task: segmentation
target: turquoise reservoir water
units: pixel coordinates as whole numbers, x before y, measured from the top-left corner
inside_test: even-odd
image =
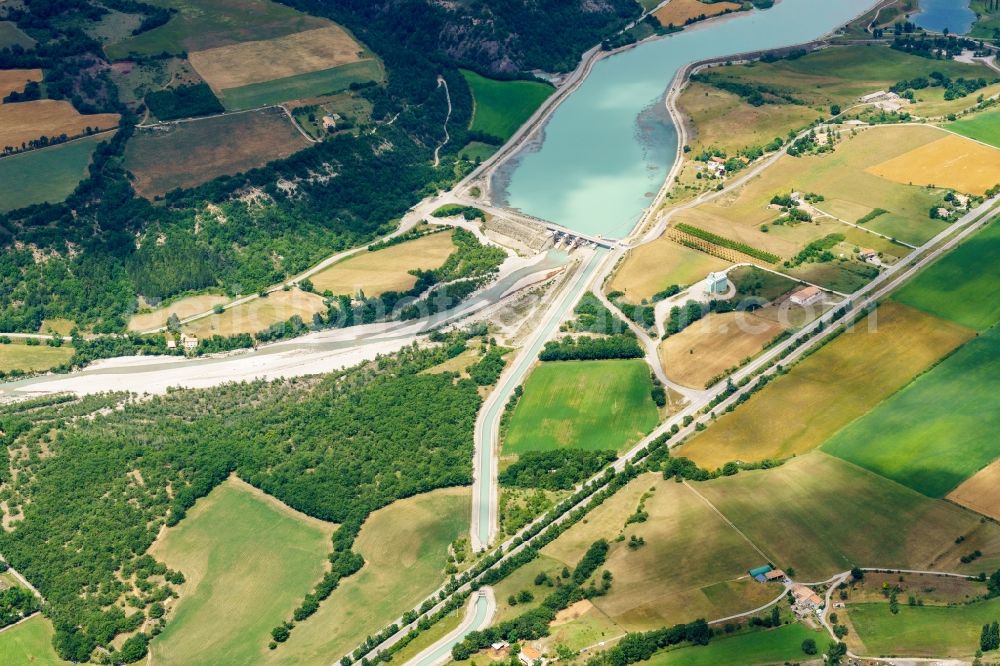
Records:
[[[676,134],[662,103],[666,90],[679,68],[696,60],[809,42],[841,26],[873,6],[876,0],[781,0],[771,9],[746,13],[692,27],[669,37],[647,43],[599,61],[581,85],[552,114],[536,144],[529,146],[498,171],[492,186],[499,202],[578,231],[618,239],[630,232],[662,183],[676,154]]]
[[[970,0],[919,0],[920,11],[911,17],[912,22],[928,31],[941,32],[947,29],[953,34],[966,34],[971,28],[976,18],[975,12],[970,9]]]

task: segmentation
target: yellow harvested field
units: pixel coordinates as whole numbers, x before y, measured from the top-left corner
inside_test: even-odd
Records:
[[[270,294],[265,298],[257,298],[228,310],[221,314],[209,316],[195,321],[183,327],[184,332],[203,338],[215,335],[228,336],[240,333],[255,333],[263,330],[273,324],[286,321],[294,315],[299,315],[306,324],[311,323],[313,314],[326,311],[323,297],[294,288],[288,291],[277,291]]]
[[[0,147],[8,146],[19,147],[22,143],[37,139],[42,136],[52,137],[65,134],[71,137],[84,134],[86,128],[97,129],[107,129],[117,127],[119,120],[119,114],[103,114],[83,115],[77,112],[70,102],[63,100],[42,99],[33,101],[0,105]]]
[[[41,81],[43,77],[43,73],[41,69],[13,69],[9,70],[0,70],[0,98],[4,97],[13,92],[22,92],[26,84],[31,81]]]
[[[990,188],[1000,183],[1000,151],[957,135],[949,135],[866,169],[870,173],[896,182],[919,185],[933,185],[937,187],[951,188],[964,193],[982,195]]]
[[[638,303],[673,284],[688,286],[705,278],[709,273],[723,270],[732,265],[727,261],[681,245],[662,235],[655,240],[630,251],[610,281],[609,291],[622,291],[629,302]]]
[[[904,386],[933,363],[972,337],[970,330],[895,302],[888,302],[879,307],[874,316],[867,318],[793,367],[789,373],[773,381],[733,412],[722,416],[706,430],[680,447],[679,454],[690,458],[703,467],[715,469],[730,461],[749,462],[772,458],[786,458],[811,451],[840,429]]]
[[[668,4],[656,11],[654,15],[664,27],[671,25],[678,27],[685,25],[690,20],[697,19],[702,16],[707,17],[715,16],[730,11],[736,11],[741,9],[741,5],[737,3],[724,1],[708,4],[695,0],[671,0]]]
[[[188,317],[208,311],[218,304],[225,304],[230,300],[227,296],[215,294],[203,294],[184,298],[149,312],[136,314],[131,317],[128,326],[129,330],[136,331],[145,331],[165,326],[170,314],[176,314],[180,320]]]
[[[310,30],[268,40],[251,41],[189,53],[189,59],[200,76],[217,92],[227,89],[284,78],[306,73],[328,69],[363,59],[363,47],[339,26],[333,25],[328,27]]]
[[[992,463],[964,482],[947,495],[947,499],[972,510],[996,520],[1000,521],[1000,459]]]
[[[455,248],[451,233],[445,231],[435,233],[372,252],[363,251],[322,271],[311,278],[316,291],[322,293],[328,290],[337,295],[353,295],[362,289],[366,296],[376,296],[388,291],[404,291],[416,284],[416,277],[407,272],[414,269],[431,270],[440,267]]]
[[[752,357],[761,351],[763,347],[784,329],[777,321],[762,318],[748,312],[731,312],[720,314],[711,314],[661,342],[659,348],[660,360],[668,377],[682,385],[700,389],[711,379],[727,369],[735,366],[746,357]]]

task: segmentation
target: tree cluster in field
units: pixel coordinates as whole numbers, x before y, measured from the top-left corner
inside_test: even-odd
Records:
[[[458,204],[445,204],[432,212],[432,216],[440,218],[460,216],[467,220],[471,220],[478,219],[485,222],[485,213],[480,209],[474,206],[469,206]]]
[[[625,300],[623,291],[612,291],[607,294],[608,299],[629,319],[645,329],[649,330],[655,327],[655,307],[644,300],[638,304],[631,303]],[[626,328],[621,331],[627,334],[632,334],[630,330]]]
[[[613,336],[597,338],[591,337],[582,337],[574,338],[568,335],[558,341],[548,341],[539,355],[540,361],[590,360],[605,359],[623,359],[640,358],[644,356],[643,349],[634,335],[621,334]]]
[[[148,634],[133,634],[128,650],[135,651],[164,627],[163,605],[184,577],[144,554],[163,525],[176,525],[196,501],[233,473],[300,511],[341,525],[334,534],[330,570],[295,612],[290,624],[307,618],[340,582],[364,563],[350,548],[364,520],[373,511],[400,498],[471,481],[470,452],[474,420],[481,401],[474,383],[451,374],[417,374],[447,358],[447,344],[427,349],[406,348],[397,355],[325,377],[231,385],[205,390],[179,391],[144,401],[120,394],[32,402],[0,408],[3,458],[0,462],[0,495],[15,514],[24,513],[15,530],[0,534],[0,552],[43,593],[55,630],[55,648],[65,660],[87,661],[98,647],[109,649],[118,660],[126,649],[112,650],[111,641],[120,634],[136,632],[146,621]],[[8,456],[10,448],[25,450],[24,456]],[[18,484],[11,483],[10,468],[17,473]]]
[[[585,332],[610,335],[627,331],[627,325],[610,311],[594,293],[587,291],[574,308],[575,318],[566,325],[566,330],[577,332]]]
[[[808,244],[793,258],[784,262],[787,267],[793,267],[801,265],[803,263],[823,263],[833,261],[836,257],[830,250],[839,243],[845,240],[844,234],[838,233],[832,233],[813,241]]]
[[[18,621],[38,611],[41,605],[37,597],[28,589],[18,586],[13,586],[0,591],[0,627],[5,627]]]
[[[712,636],[712,630],[704,619],[697,619],[692,622],[679,624],[646,632],[634,632],[626,634],[615,646],[587,660],[586,666],[622,666],[648,660],[660,649],[685,643],[696,645],[708,645]]]
[[[996,621],[990,624],[984,624],[982,628],[980,640],[980,649],[984,652],[1000,649],[1000,624]]]
[[[981,51],[983,47],[982,42],[977,42],[971,39],[949,35],[940,36],[936,35],[911,35],[915,26],[908,21],[903,23],[897,23],[894,27],[895,34],[891,48],[922,57],[941,60],[953,58],[964,50]]]
[[[520,454],[517,461],[500,473],[499,481],[502,485],[523,488],[538,488],[548,490],[571,490],[579,483],[594,476],[607,465],[616,459],[617,455],[614,450],[592,451],[576,449],[558,449],[550,451],[533,451]]]
[[[145,102],[150,111],[160,120],[170,120],[222,113],[225,109],[208,85],[203,82],[199,83],[184,85],[148,93],[145,98]]]
[[[557,613],[577,601],[596,597],[608,593],[612,580],[610,572],[605,571],[601,577],[599,587],[596,580],[592,580],[589,586],[584,585],[605,562],[609,546],[606,540],[599,540],[592,544],[571,573],[567,570],[557,579],[555,590],[542,601],[541,605],[514,618],[483,630],[470,632],[464,639],[452,648],[452,657],[456,660],[462,660],[498,641],[514,642],[535,639],[548,635],[549,625],[555,618]]]
[[[468,368],[468,372],[472,380],[479,386],[490,386],[496,383],[506,366],[506,362],[503,357],[512,350],[495,345],[492,345],[482,356],[479,360]]]

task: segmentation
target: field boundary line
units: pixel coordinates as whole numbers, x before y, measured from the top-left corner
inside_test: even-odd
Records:
[[[738,534],[768,562],[772,561],[751,539],[730,520],[713,504],[703,495],[699,492],[685,480],[682,483],[696,496],[700,499]]]

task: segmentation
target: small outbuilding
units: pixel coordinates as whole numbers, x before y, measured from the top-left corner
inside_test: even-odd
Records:
[[[713,272],[708,275],[706,282],[706,289],[709,294],[716,295],[726,294],[730,289],[730,285],[726,273],[722,272]]]
[[[543,666],[545,662],[538,650],[525,644],[521,649],[518,655],[519,660],[523,666]]]

